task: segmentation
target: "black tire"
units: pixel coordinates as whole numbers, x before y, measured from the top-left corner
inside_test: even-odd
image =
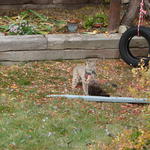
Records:
[[[147,65],[150,59],[149,55],[150,53],[150,28],[146,27],[140,27],[139,33],[140,35],[141,36],[145,38],[149,46],[148,55],[147,57],[143,57],[141,58],[133,55],[130,50],[130,47],[129,46],[131,41],[134,36],[137,36],[138,32],[136,31],[138,30],[137,27],[133,27],[129,28],[126,32],[122,34],[119,44],[119,49],[121,57],[126,63],[133,66],[134,67],[138,67],[139,64],[142,58],[144,61],[144,64]]]

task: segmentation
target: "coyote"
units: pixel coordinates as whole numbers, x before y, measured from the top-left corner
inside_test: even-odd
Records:
[[[74,89],[80,84],[82,84],[83,90],[85,95],[88,95],[88,84],[90,80],[92,80],[96,79],[96,59],[88,59],[85,64],[81,65],[77,65],[73,70],[72,88]]]

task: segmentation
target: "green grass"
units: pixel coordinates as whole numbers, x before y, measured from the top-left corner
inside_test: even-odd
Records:
[[[71,89],[72,68],[81,61],[63,61],[59,62],[56,61],[52,62],[36,62],[18,66],[0,66],[1,71],[0,76],[1,81],[0,88],[0,149],[3,150],[9,149],[10,150],[62,150],[81,150],[94,149],[94,150],[102,148],[99,144],[106,145],[111,145],[113,139],[120,135],[125,129],[134,130],[130,137],[131,141],[136,141],[140,135],[139,129],[141,128],[146,130],[150,129],[149,122],[149,112],[147,108],[148,106],[135,105],[129,106],[125,104],[98,103],[94,102],[88,102],[77,99],[73,100],[62,98],[46,98],[46,94],[55,93],[82,94],[82,90],[78,90],[77,92],[73,92]],[[118,60],[104,60],[98,62],[98,77],[103,84],[102,85],[113,97],[121,94],[120,89],[122,89],[122,96],[133,95],[127,88],[123,89],[124,86],[132,84],[136,81],[132,75],[131,68]],[[117,84],[117,87],[113,87],[112,84]]]
[[[0,125],[1,126],[0,133],[1,131],[0,140],[0,145],[1,149],[33,149],[70,149],[70,146],[75,149],[78,144],[79,148],[86,148],[86,144],[90,142],[95,139],[97,132],[99,132],[99,138],[104,135],[104,130],[98,128],[95,124],[95,118],[93,115],[89,116],[86,111],[79,111],[79,105],[72,109],[65,107],[66,100],[61,100],[61,104],[65,106],[61,106],[59,102],[55,101],[51,104],[44,104],[39,106],[31,102],[25,102],[21,103],[14,100],[9,104],[1,105],[0,117],[1,115]],[[56,105],[60,105],[59,107]],[[106,119],[101,119],[104,120]]]
[[[16,98],[8,104],[3,104],[3,110],[0,111],[0,116],[4,119],[0,119],[0,133],[1,131],[0,140],[0,145],[1,149],[29,149],[27,150],[34,149],[87,149],[89,144],[92,144],[99,141],[99,140],[105,143],[108,143],[113,139],[107,135],[105,129],[106,129],[106,125],[111,123],[109,117],[108,111],[100,111],[97,109],[93,108],[92,104],[88,104],[87,102],[73,101],[69,104],[74,103],[73,106],[68,106],[68,100],[60,100],[62,101],[54,100],[52,102],[45,104],[38,105],[33,102],[26,101],[21,103],[16,101]],[[118,122],[115,124],[107,127],[114,135],[119,133],[121,127],[123,129],[123,125]],[[83,109],[80,108],[87,104],[87,107]],[[92,110],[96,112],[91,114],[90,110]],[[114,128],[118,131],[112,131],[114,130],[110,128]]]

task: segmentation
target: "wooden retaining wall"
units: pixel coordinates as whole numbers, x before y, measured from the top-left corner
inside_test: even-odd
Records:
[[[102,34],[93,35],[75,34],[51,34],[46,36],[42,35],[35,35],[13,36],[0,36],[0,62],[4,64],[10,64],[22,62],[33,61],[53,60],[64,59],[82,59],[91,57],[106,58],[119,58],[119,52],[118,48],[120,36],[119,34],[108,35]],[[140,38],[138,38],[133,40],[132,45],[133,48],[136,54],[140,52],[140,55],[144,55],[146,47],[148,47],[145,40]]]
[[[0,7],[1,11],[3,10],[20,9],[38,9],[49,8],[56,7],[65,8],[63,7],[67,8],[78,7],[82,6],[86,4],[93,3],[93,4],[98,3],[100,3],[100,0],[0,0]]]

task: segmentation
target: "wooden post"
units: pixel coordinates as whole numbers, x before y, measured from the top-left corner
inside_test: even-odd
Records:
[[[110,8],[109,21],[108,31],[111,33],[116,32],[117,31],[120,24],[120,14],[121,4],[121,0],[111,0],[110,4]]]

